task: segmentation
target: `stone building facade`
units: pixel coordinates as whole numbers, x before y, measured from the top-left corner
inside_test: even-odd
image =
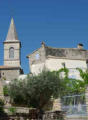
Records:
[[[69,77],[74,78],[79,78],[79,72],[75,69],[78,68],[87,69],[88,65],[88,50],[86,50],[84,49],[82,44],[79,44],[77,48],[55,48],[47,46],[43,41],[40,48],[39,48],[29,55],[26,57],[28,58],[30,62],[29,61],[30,71],[31,73],[36,74],[40,73],[45,68],[51,71],[56,70],[58,70],[64,66],[69,69]],[[5,80],[10,81],[12,79],[18,78],[23,72],[22,68],[21,67],[21,57],[20,59],[21,53],[21,42],[19,41],[15,26],[13,18],[12,17],[11,22],[6,39],[3,43],[4,43],[4,65],[2,66],[0,66],[0,77],[3,79],[7,79]]]
[[[21,43],[18,39],[18,38],[14,22],[13,18],[12,17],[11,21],[7,36],[5,41],[3,42],[4,46],[4,65],[2,66],[0,66],[0,77],[2,80],[6,80],[6,82],[8,82],[16,78],[18,78],[19,75],[23,74],[23,71],[21,67],[21,57],[20,59],[21,53]]]
[[[75,69],[78,68],[87,69],[88,54],[88,50],[86,50],[84,49],[82,44],[78,44],[77,48],[56,48],[50,47],[44,44],[46,43],[42,42],[41,47],[33,52],[34,53],[29,54],[27,57],[29,60],[29,64],[31,73],[36,74],[40,73],[45,67],[46,69],[51,71],[58,70],[64,66],[69,69],[69,77],[72,78],[79,78],[79,72]]]

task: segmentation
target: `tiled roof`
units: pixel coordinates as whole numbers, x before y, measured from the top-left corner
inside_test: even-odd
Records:
[[[53,56],[62,58],[73,59],[88,59],[88,50],[81,49],[75,48],[56,48],[45,46],[46,56]]]
[[[57,48],[51,47],[44,45],[46,56],[47,57],[55,57],[69,59],[73,59],[86,60],[88,59],[88,50],[86,50],[82,48],[83,49],[75,48]],[[28,59],[33,53],[34,53],[40,49],[40,48],[36,50],[27,56]]]
[[[20,67],[8,66],[0,66],[0,69],[11,69],[20,68]]]

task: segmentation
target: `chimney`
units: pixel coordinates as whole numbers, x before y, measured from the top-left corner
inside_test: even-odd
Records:
[[[83,44],[79,43],[77,47],[79,49],[83,49]]]

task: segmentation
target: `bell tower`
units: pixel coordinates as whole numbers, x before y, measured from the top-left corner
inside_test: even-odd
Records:
[[[4,66],[19,67],[21,67],[21,61],[20,57],[21,47],[21,43],[18,39],[18,38],[15,26],[13,18],[12,17],[11,21],[7,36],[5,41],[4,42]]]

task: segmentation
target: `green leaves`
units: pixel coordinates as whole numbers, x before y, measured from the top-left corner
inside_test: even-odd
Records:
[[[87,73],[82,71],[81,69],[77,68],[77,70],[79,70],[81,78],[85,80],[80,80],[69,78],[68,74],[69,76],[69,70],[68,69],[64,67],[64,68],[59,69],[61,70],[55,71],[57,75],[59,78],[60,80],[61,78],[60,85],[60,89],[61,93],[60,91],[60,96],[62,96],[70,94],[79,94],[84,92],[85,90],[85,84],[87,84],[88,82],[88,74]],[[60,78],[62,72],[64,72],[64,77]]]
[[[8,96],[8,86],[5,85],[3,88],[3,90],[4,96]]]
[[[1,98],[0,100],[0,116],[3,112],[4,114],[4,102]]]
[[[52,95],[55,99],[56,98],[58,97],[60,93],[59,88],[60,84],[60,80],[56,74],[55,72],[43,71],[43,72],[36,76],[33,75],[29,76],[24,80],[15,80],[10,83],[9,92],[10,97],[12,98],[15,104],[24,105],[32,107],[41,109],[42,108],[48,103],[51,98]]]
[[[78,68],[77,67],[78,72],[79,70],[80,76],[82,79],[84,84],[87,85],[88,85],[88,70],[84,71],[82,69]]]
[[[74,94],[79,94],[84,92],[85,90],[85,86],[88,85],[88,71],[83,72],[85,71],[78,69],[80,73],[82,80],[72,79],[68,77],[69,71],[68,69],[64,67],[65,68],[59,69],[61,70],[51,72],[49,71],[45,71],[45,70],[40,73],[41,74],[35,75],[29,75],[23,80],[17,80],[17,79],[11,82],[9,88],[9,94],[15,104],[23,106],[33,107],[34,108],[43,109],[46,104],[50,101],[52,95],[53,98],[61,97],[65,95],[68,95],[69,93]],[[61,73],[64,72],[64,77],[61,77]]]

